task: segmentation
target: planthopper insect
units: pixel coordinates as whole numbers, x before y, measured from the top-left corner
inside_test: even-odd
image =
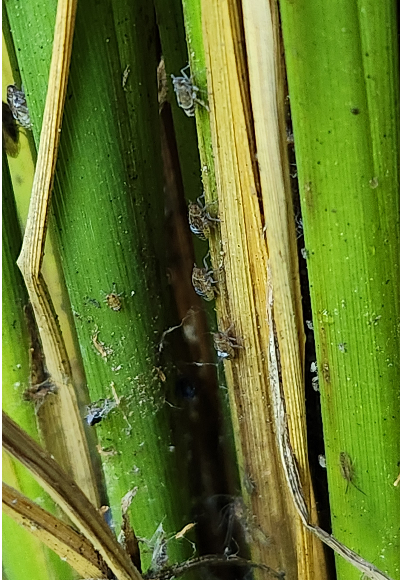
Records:
[[[186,115],[190,117],[193,117],[195,113],[195,103],[200,105],[209,110],[208,106],[202,100],[198,99],[197,94],[200,90],[198,87],[193,84],[191,77],[188,76],[185,71],[190,67],[188,65],[181,70],[181,76],[177,76],[171,75],[174,90],[176,95],[178,106],[183,109]]]
[[[214,347],[217,352],[218,357],[225,359],[234,359],[236,354],[235,349],[243,348],[243,346],[237,344],[237,339],[229,335],[229,328],[227,332],[220,331],[213,334]]]
[[[34,384],[27,388],[23,394],[24,401],[30,401],[34,402],[37,409],[38,410],[44,401],[48,394],[53,393],[54,395],[57,391],[57,387],[49,378],[39,384]]]
[[[192,272],[192,282],[195,292],[205,300],[210,301],[214,299],[218,293],[218,291],[215,285],[218,282],[213,279],[213,275],[214,271],[208,268],[206,260],[207,256],[203,259],[204,268],[199,268],[195,263]]]
[[[116,290],[116,286],[117,285],[113,284],[113,291],[106,295],[105,301],[110,309],[114,311],[118,312],[122,309],[122,304],[120,298],[122,295],[122,293],[117,294]]]
[[[117,405],[115,401],[108,399],[101,399],[95,402],[94,402],[87,406],[87,414],[85,417],[86,421],[89,426],[93,426],[102,421],[110,412]]]
[[[14,85],[8,85],[7,88],[7,102],[14,118],[23,128],[28,129],[32,129],[31,122],[29,112],[26,101],[25,93],[22,87],[19,89]]]
[[[209,236],[211,227],[215,226],[215,223],[221,221],[217,218],[210,215],[208,208],[211,204],[202,205],[201,198],[204,198],[204,194],[198,198],[196,203],[189,202],[188,207],[188,218],[190,229],[193,233],[203,240],[206,240]]]

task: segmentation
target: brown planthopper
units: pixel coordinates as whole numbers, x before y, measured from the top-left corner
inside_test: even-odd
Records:
[[[190,67],[188,65],[181,70],[181,76],[177,76],[171,75],[174,90],[176,95],[178,106],[183,109],[186,115],[190,117],[193,117],[195,113],[195,103],[200,105],[209,110],[208,106],[202,100],[198,99],[197,94],[200,90],[198,87],[193,84],[191,77],[188,76],[185,71]]]
[[[208,255],[203,259],[204,268],[199,268],[195,263],[192,272],[192,282],[195,292],[205,300],[210,301],[214,300],[218,292],[216,287],[217,281],[213,277],[214,270],[209,269],[206,260]]]
[[[204,194],[197,199],[196,203],[189,202],[188,207],[188,218],[190,230],[202,240],[206,240],[209,236],[211,227],[215,226],[216,223],[220,221],[217,217],[212,217],[207,208],[212,204],[203,205],[200,199],[204,198]]]
[[[244,347],[241,345],[237,344],[237,339],[229,334],[230,328],[225,332],[221,331],[213,333],[213,337],[214,347],[217,352],[218,357],[225,359],[231,359],[235,358],[236,354],[235,349],[239,349]]]

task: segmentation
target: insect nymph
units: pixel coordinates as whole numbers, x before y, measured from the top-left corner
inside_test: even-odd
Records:
[[[347,482],[346,490],[345,493],[347,493],[350,483],[359,491],[363,494],[366,495],[364,491],[363,491],[356,485],[354,481],[355,477],[355,472],[353,463],[349,454],[345,452],[341,452],[339,458],[341,475]]]
[[[192,272],[192,282],[195,292],[205,300],[210,301],[214,299],[218,293],[218,291],[215,285],[217,281],[213,279],[213,270],[209,269],[206,260],[207,256],[203,259],[204,268],[199,268],[195,263]]]
[[[113,291],[106,295],[105,301],[110,309],[114,311],[118,312],[122,309],[122,304],[120,298],[122,295],[122,293],[117,294],[116,290],[116,286],[117,285],[113,284]]]
[[[22,127],[26,129],[31,129],[31,124],[29,112],[26,101],[25,93],[22,87],[20,91],[15,85],[8,85],[7,88],[7,102],[9,106],[13,116]]]
[[[181,70],[181,76],[177,77],[178,76],[171,75],[174,90],[177,98],[178,106],[183,109],[186,115],[190,117],[193,117],[195,113],[195,102],[208,110],[208,106],[201,100],[197,98],[197,93],[201,90],[193,84],[191,77],[188,76],[185,71],[190,67],[188,65]]]
[[[209,204],[203,205],[200,198],[204,198],[204,194],[198,198],[196,203],[189,202],[188,207],[188,218],[190,230],[201,239],[206,240],[210,234],[210,228],[214,226],[216,222],[221,221],[216,217],[211,216],[208,210]]]
[[[110,309],[116,312],[117,312],[121,311],[122,307],[122,303],[121,298],[123,295],[123,293],[117,293],[116,286],[115,282],[114,284],[113,282],[113,287],[111,291],[105,295],[105,297],[104,301]],[[101,293],[105,294],[104,292]],[[100,305],[97,306],[100,307]]]
[[[116,407],[116,402],[109,399],[101,399],[97,401],[90,403],[87,407],[87,414],[85,418],[89,426],[93,426],[102,421],[110,412],[110,411]]]
[[[229,360],[235,358],[236,353],[235,349],[243,348],[243,346],[237,344],[237,339],[229,335],[229,328],[227,332],[220,331],[213,334],[214,347],[217,352],[218,357]]]

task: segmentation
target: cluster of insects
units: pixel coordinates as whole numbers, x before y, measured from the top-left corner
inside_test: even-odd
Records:
[[[219,292],[217,287],[218,281],[213,278],[214,271],[208,266],[207,261],[208,253],[203,260],[204,268],[198,267],[195,263],[192,272],[192,284],[194,289],[197,294],[207,301],[211,301],[215,299]],[[235,349],[243,348],[241,345],[237,344],[237,339],[230,335],[230,327],[226,332],[220,331],[212,333],[214,346],[215,349],[219,358],[228,360],[235,358],[236,351]]]
[[[220,220],[216,217],[212,216],[208,210],[208,206],[202,204],[201,200],[204,196],[204,194],[198,198],[196,203],[190,202],[188,206],[188,218],[190,230],[201,239],[205,240],[209,237],[211,228]],[[218,294],[217,283],[213,276],[214,272],[207,263],[208,252],[203,261],[204,267],[198,267],[195,263],[192,272],[192,282],[195,292],[205,300],[210,301],[214,300]]]
[[[197,93],[201,90],[193,84],[192,78],[187,75],[186,70],[190,67],[188,65],[181,70],[181,76],[177,76],[171,75],[173,87],[176,95],[178,106],[183,109],[183,110],[188,117],[193,117],[195,114],[195,103],[203,107],[207,110],[209,109],[206,103],[197,97]]]
[[[207,240],[210,236],[211,230],[221,220],[209,210],[213,204],[203,204],[204,194],[195,201],[188,204],[188,219],[191,232],[203,240]],[[181,76],[177,76],[171,75],[173,87],[176,95],[178,105],[185,113],[188,117],[193,117],[195,113],[195,105],[198,104],[209,110],[207,105],[196,96],[200,90],[193,82],[192,77],[186,74],[189,65],[181,70]],[[203,260],[204,267],[199,267],[195,263],[191,275],[193,288],[197,294],[207,301],[211,301],[215,299],[219,293],[217,287],[218,281],[214,279],[214,275],[215,271],[210,268],[207,263],[208,253]],[[230,336],[228,328],[227,332],[220,331],[213,334],[213,338],[214,346],[219,357],[225,359],[231,359],[235,357],[236,349],[242,348],[234,337]]]
[[[188,206],[188,218],[190,230],[201,239],[205,240],[209,237],[211,228],[221,220],[209,214],[208,205],[203,205],[201,201],[204,196],[204,194],[198,198],[196,203],[190,202]],[[208,253],[203,260],[204,268],[199,268],[195,263],[192,272],[192,282],[195,292],[207,301],[212,301],[218,293],[216,286],[217,282],[213,277],[213,271],[208,267],[207,262]]]

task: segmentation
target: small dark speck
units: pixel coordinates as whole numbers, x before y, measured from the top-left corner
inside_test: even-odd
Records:
[[[368,57],[369,55],[368,51],[367,53],[366,51],[365,56]]]
[[[357,108],[352,108],[351,111],[352,114],[356,115],[360,114],[360,110]]]
[[[177,377],[175,388],[177,396],[186,399],[190,400],[195,398],[196,394],[196,386],[194,381],[189,378],[184,376]]]

